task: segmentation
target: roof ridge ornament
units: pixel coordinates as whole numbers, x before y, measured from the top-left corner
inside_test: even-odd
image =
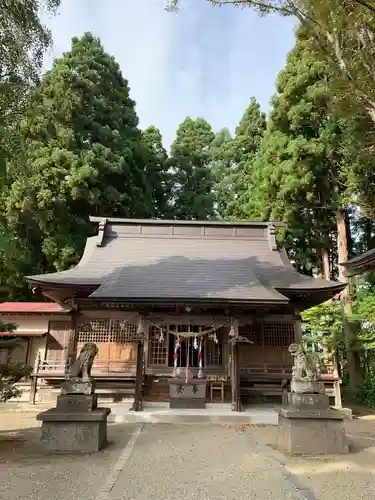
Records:
[[[274,223],[270,223],[267,225],[268,233],[268,239],[271,251],[272,250],[278,250],[277,239],[276,241],[275,225]]]
[[[106,226],[108,221],[107,218],[102,218],[99,222],[98,229],[98,233],[96,239],[96,246],[99,247],[103,247],[104,245],[104,241]]]

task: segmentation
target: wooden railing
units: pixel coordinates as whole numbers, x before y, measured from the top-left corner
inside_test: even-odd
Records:
[[[92,375],[95,377],[104,377],[108,376],[115,377],[124,377],[135,376],[136,370],[136,362],[127,362],[115,360],[99,360],[94,362],[92,370]],[[67,373],[69,366],[67,361],[50,361],[42,361],[38,363],[34,370],[34,375],[41,377],[63,377]]]
[[[292,369],[292,365],[281,365],[263,364],[253,365],[245,367],[240,367],[240,372],[241,378],[245,379],[257,375],[255,376],[262,375],[265,379],[268,375],[272,379],[274,375],[279,376],[286,376],[286,378],[291,378]]]

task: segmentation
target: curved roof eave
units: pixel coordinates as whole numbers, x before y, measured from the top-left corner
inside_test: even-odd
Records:
[[[375,249],[372,249],[362,254],[357,256],[356,256],[344,262],[340,262],[339,265],[345,268],[344,273],[346,277],[352,277],[366,272],[370,272],[375,270]]]

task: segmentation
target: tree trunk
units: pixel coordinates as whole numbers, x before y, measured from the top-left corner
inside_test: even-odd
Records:
[[[322,279],[329,280],[331,279],[330,260],[329,254],[329,250],[326,248],[320,248],[319,251],[319,256],[317,264],[317,276]]]
[[[323,272],[323,276],[325,280],[330,280],[331,278],[330,260],[329,249],[325,248],[323,249],[322,250]]]
[[[323,360],[324,366],[326,370],[329,374],[333,373],[335,365],[334,356],[330,351],[327,345],[328,344],[327,339],[327,334],[325,333],[322,340],[323,342]],[[321,249],[322,257],[322,278],[326,280],[331,280],[330,254],[329,250],[330,249],[326,248]],[[329,304],[333,301],[330,298],[325,304]]]
[[[356,334],[347,319],[347,315],[352,313],[352,303],[349,285],[341,292],[341,298],[343,313],[343,324],[347,353],[347,369],[349,377],[349,384],[350,390],[354,392],[358,389],[361,379],[361,374],[360,361],[358,352],[353,349],[356,343]],[[349,226],[347,223],[347,216],[344,208],[336,211],[337,235],[338,257],[339,263],[348,260],[349,252],[348,246],[350,241],[348,233]],[[339,265],[339,280],[345,283],[349,283],[347,277],[345,276],[343,267]]]

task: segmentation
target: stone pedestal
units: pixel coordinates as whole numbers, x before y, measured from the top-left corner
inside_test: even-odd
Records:
[[[168,381],[169,385],[169,391],[171,399],[170,404],[170,409],[206,409],[206,389],[207,383],[206,379],[192,379],[187,383],[182,379],[171,379]]]
[[[301,394],[317,394],[322,393],[322,383],[317,380],[309,380],[294,378],[291,382],[291,392]]]
[[[329,409],[329,396],[325,394],[310,394],[288,393],[288,405],[296,408],[303,409]]]
[[[78,394],[93,395],[95,392],[95,383],[93,380],[87,381],[83,381],[81,378],[72,378],[68,379],[63,382],[61,390],[61,394],[65,395],[68,394]]]
[[[60,394],[57,399],[57,407],[38,414],[37,420],[42,421],[42,434],[41,441],[45,448],[51,451],[79,452],[88,453],[99,451],[107,443],[107,418],[111,411],[109,408],[97,408],[97,394]]]
[[[278,432],[277,443],[278,447],[291,453],[306,454],[347,454],[349,450],[345,432],[344,422],[345,416],[344,412],[329,407],[329,398],[324,394],[308,394],[290,393],[288,396],[289,405],[280,408],[278,418]]]

